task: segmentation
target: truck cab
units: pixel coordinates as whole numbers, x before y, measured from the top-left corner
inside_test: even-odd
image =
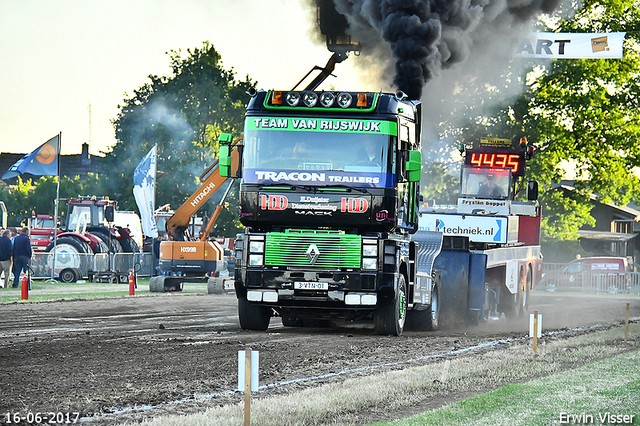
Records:
[[[406,100],[404,94],[340,92],[305,90],[301,91],[254,91],[247,110],[240,168],[229,173],[241,177],[240,194],[240,219],[247,230],[235,239],[235,286],[239,304],[239,316],[242,329],[266,330],[272,315],[282,316],[283,325],[301,325],[318,320],[373,318],[377,333],[386,334],[402,334],[407,309],[413,306],[415,246],[409,238],[418,228],[420,161],[420,102]]]

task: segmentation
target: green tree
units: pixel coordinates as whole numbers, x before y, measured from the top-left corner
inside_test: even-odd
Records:
[[[563,159],[574,165],[581,180],[573,194],[555,191],[545,191],[542,198],[547,214],[543,224],[546,237],[558,239],[576,239],[575,230],[584,224],[593,226],[595,222],[589,214],[591,207],[588,193],[600,194],[602,202],[613,202],[620,205],[640,201],[640,186],[634,169],[640,165],[640,110],[638,106],[640,99],[640,52],[637,33],[633,31],[640,25],[640,3],[636,1],[630,3],[617,0],[597,1],[588,0],[572,20],[561,23],[556,30],[570,32],[605,32],[628,31],[625,39],[623,59],[578,60],[559,60],[552,62],[543,75],[529,87],[522,117],[523,128],[537,140],[538,153],[531,163],[532,174],[549,189],[549,184],[561,180],[559,164]]]
[[[529,169],[527,178],[538,180],[542,186],[540,200],[543,210],[543,241],[577,239],[576,231],[584,225],[594,225],[595,221],[590,215],[591,206],[589,194],[598,194],[603,202],[613,202],[620,205],[640,201],[640,185],[634,172],[640,164],[640,95],[640,56],[638,28],[640,24],[640,2],[615,0],[586,0],[572,18],[552,25],[550,31],[567,32],[627,32],[624,45],[624,59],[588,59],[556,60],[549,62],[531,61],[525,74],[510,68],[503,76],[503,81],[520,81],[523,92],[507,104],[491,110],[483,109],[482,97],[491,95],[480,87],[471,88],[469,92],[476,93],[476,101],[469,106],[459,105],[455,113],[466,118],[463,125],[445,120],[442,134],[453,136],[454,143],[476,140],[481,136],[514,137],[525,136],[536,145],[536,155],[528,164]],[[564,176],[563,164],[574,166],[580,180],[574,192],[558,191],[556,185]]]
[[[54,215],[55,209],[55,201],[57,190],[57,176],[42,176],[36,180],[28,179],[24,181],[20,176],[16,185],[5,189],[0,189],[0,200],[5,202],[8,212],[8,226],[19,226],[34,213],[39,214]],[[73,177],[63,177],[60,182],[60,196],[59,215],[63,216],[67,209],[65,200],[69,198],[84,195],[94,195],[101,196],[106,194],[102,184],[103,180],[98,175],[90,173],[87,178]]]
[[[424,165],[422,179],[422,188],[421,192],[425,202],[430,203],[434,202],[437,204],[456,204],[457,200],[459,184],[459,178],[449,173],[447,165],[439,161],[434,161]]]
[[[32,187],[32,182],[30,178],[25,182],[19,177],[16,185],[7,189],[0,189],[0,200],[4,201],[7,211],[7,225],[10,226],[16,227],[20,226],[23,219],[31,215],[30,203],[28,201],[30,191]]]
[[[202,47],[187,51],[187,57],[183,58],[181,51],[169,51],[173,75],[161,77],[153,75],[149,77],[150,81],[138,89],[118,107],[120,111],[114,122],[117,142],[110,152],[106,153],[106,165],[108,172],[105,183],[113,198],[118,200],[122,209],[137,210],[132,193],[132,179],[134,169],[154,144],[158,144],[158,154],[156,192],[156,206],[170,204],[174,209],[182,205],[199,186],[198,178],[212,162],[218,150],[217,140],[221,132],[228,132],[239,138],[242,132],[244,112],[249,96],[246,92],[256,84],[247,76],[244,81],[236,81],[234,71],[223,69],[220,55],[208,41]],[[230,209],[237,212],[237,191],[229,196]],[[234,233],[240,223],[233,221],[219,227]],[[217,200],[213,197],[200,214],[212,211]],[[227,215],[221,215],[220,221],[231,220]]]

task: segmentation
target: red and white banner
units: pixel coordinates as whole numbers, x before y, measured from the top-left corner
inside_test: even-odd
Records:
[[[580,59],[591,59],[598,58],[621,59],[623,55],[623,43],[626,32],[598,33],[552,33],[543,32],[539,33],[532,33],[529,37],[522,40],[517,48],[515,56],[522,58]]]

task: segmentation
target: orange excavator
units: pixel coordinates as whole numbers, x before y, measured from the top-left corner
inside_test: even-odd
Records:
[[[162,292],[169,291],[181,291],[185,282],[208,282],[210,287],[220,289],[220,280],[213,280],[215,273],[224,269],[224,253],[222,247],[215,241],[209,241],[208,236],[222,209],[226,198],[237,176],[229,173],[220,173],[219,161],[217,160],[200,176],[201,186],[174,213],[167,221],[166,228],[170,240],[160,242],[159,251],[159,267],[162,275],[150,278],[150,291]],[[201,232],[198,240],[192,241],[188,233],[188,228],[191,218],[210,197],[220,189],[230,179],[223,196],[214,211],[204,232]],[[220,143],[226,151],[230,151],[230,169],[237,171],[241,156],[242,143],[240,138],[231,143],[232,138],[230,134],[223,133],[220,137]]]

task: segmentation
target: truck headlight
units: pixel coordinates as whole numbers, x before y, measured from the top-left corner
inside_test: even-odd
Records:
[[[264,258],[262,254],[250,254],[249,257],[249,266],[262,266],[263,264],[263,260]]]
[[[377,270],[377,258],[363,258],[362,261],[362,269],[365,270]]]
[[[250,241],[249,247],[250,251],[250,253],[263,253],[264,251],[264,241]]]
[[[362,255],[368,257],[377,257],[377,245],[363,245],[362,250]]]

